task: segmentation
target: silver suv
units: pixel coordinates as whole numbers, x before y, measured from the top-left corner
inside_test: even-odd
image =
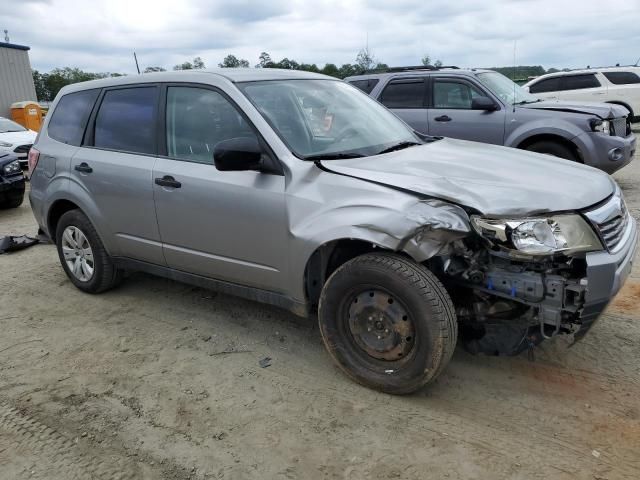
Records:
[[[405,67],[392,69],[385,72],[347,78],[346,80],[380,101],[416,130],[425,134],[503,145],[551,155],[589,165],[613,173],[629,163],[633,159],[636,147],[636,139],[631,129],[631,121],[627,109],[619,105],[578,101],[569,102],[543,101],[532,95],[498,72],[480,69],[465,70],[454,67],[441,68],[429,67]]]
[[[517,354],[556,334],[584,335],[629,274],[637,239],[636,223],[625,208],[620,190],[609,175],[592,168],[510,148],[418,135],[384,107],[349,84],[317,74],[266,69],[227,69],[218,71],[172,72],[99,80],[65,87],[57,97],[28,159],[32,176],[30,200],[39,227],[54,240],[62,266],[72,283],[84,292],[99,293],[116,286],[126,270],[139,270],[283,307],[301,316],[317,315],[323,340],[334,361],[354,380],[389,393],[409,393],[434,380],[446,367],[459,337],[469,351],[493,354]]]

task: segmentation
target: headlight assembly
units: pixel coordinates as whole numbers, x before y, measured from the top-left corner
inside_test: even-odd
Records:
[[[611,122],[608,120],[604,120],[596,118],[593,118],[590,122],[591,129],[595,132],[599,132],[610,136],[611,130]]]
[[[571,253],[603,250],[602,244],[594,231],[581,216],[573,214],[564,214],[543,218],[507,219],[490,219],[477,216],[471,216],[471,222],[475,230],[482,236],[493,244],[508,249],[531,255],[552,255],[556,253],[573,254]]]
[[[15,174],[22,171],[18,160],[16,160],[4,166],[3,170],[5,175],[10,175]]]

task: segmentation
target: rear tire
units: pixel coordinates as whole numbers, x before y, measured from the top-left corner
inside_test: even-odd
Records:
[[[105,249],[94,227],[86,216],[79,210],[72,210],[63,214],[58,222],[56,230],[56,244],[60,261],[65,272],[73,284],[79,289],[88,293],[101,293],[110,289],[117,285],[121,278],[121,271],[117,269]]]
[[[579,163],[579,159],[575,153],[568,147],[560,143],[552,141],[539,141],[527,146],[525,150],[554,156]]]
[[[391,394],[407,394],[416,391],[434,380],[448,364],[455,348],[457,337],[457,321],[449,294],[437,278],[425,267],[397,254],[383,253],[358,256],[338,268],[327,281],[321,293],[319,311],[319,326],[325,346],[335,362],[348,376],[365,386]]]

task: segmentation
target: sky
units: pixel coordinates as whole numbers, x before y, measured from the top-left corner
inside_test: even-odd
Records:
[[[576,68],[619,64],[634,64],[640,56],[640,0],[314,0],[235,0],[0,0],[0,42],[4,37],[3,30],[8,29],[11,42],[29,46],[32,68],[42,71],[69,66],[93,72],[136,73],[132,51],[137,53],[141,68],[159,66],[169,69],[174,65],[200,56],[208,67],[216,67],[228,53],[249,60],[251,65],[258,63],[258,56],[265,50],[276,61],[284,57],[306,63],[354,63],[358,51],[367,45],[378,60],[392,66],[417,65],[425,53],[448,64],[470,67],[509,66],[515,64]]]

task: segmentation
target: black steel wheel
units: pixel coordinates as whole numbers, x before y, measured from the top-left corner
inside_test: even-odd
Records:
[[[375,389],[394,394],[404,394],[414,392],[435,379],[448,363],[455,347],[457,335],[457,323],[452,303],[444,287],[428,269],[402,256],[389,253],[363,255],[349,261],[336,270],[325,284],[320,298],[319,319],[320,328],[326,348],[341,369],[358,382]]]

